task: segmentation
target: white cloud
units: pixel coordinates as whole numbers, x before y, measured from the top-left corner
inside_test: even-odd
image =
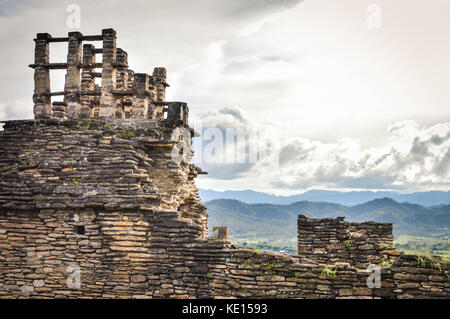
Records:
[[[282,172],[279,179],[275,178],[274,185],[290,188],[309,188],[313,187],[340,188],[391,189],[415,190],[420,189],[447,189],[450,185],[450,170],[446,167],[450,146],[450,122],[440,123],[429,126],[420,126],[416,123],[411,121],[394,123],[388,130],[391,134],[384,146],[375,148],[363,148],[358,140],[350,139],[343,139],[333,143],[326,143],[298,140],[293,141],[282,149],[283,159]]]
[[[197,163],[211,172],[209,177],[201,179],[199,183],[205,187],[219,184],[223,187],[237,189],[250,185],[261,190],[283,192],[313,188],[346,189],[388,189],[411,190],[448,189],[450,185],[450,121],[427,126],[421,126],[411,120],[395,122],[387,128],[389,136],[381,147],[363,147],[360,141],[352,138],[345,138],[329,143],[303,138],[287,138],[282,135],[274,136],[279,143],[279,169],[273,170],[267,169],[266,163],[258,162],[251,165],[225,165],[217,164],[212,166],[207,163]],[[244,129],[249,133],[260,130],[261,126],[256,121],[248,119],[239,108],[233,107],[215,111],[211,111],[193,120],[202,120],[203,126],[219,127],[223,130],[232,127]],[[273,126],[265,126],[266,130],[279,127]],[[282,130],[271,130],[278,134],[282,134]],[[260,140],[263,144],[266,140]]]
[[[0,102],[0,120],[9,119],[13,120],[28,119],[32,119],[33,117],[32,111],[33,107],[32,101],[22,100],[14,100],[7,104]]]

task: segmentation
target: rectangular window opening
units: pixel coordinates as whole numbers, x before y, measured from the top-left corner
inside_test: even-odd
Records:
[[[77,225],[79,226],[75,226],[75,227],[77,234],[82,235],[86,234],[85,233],[85,226],[83,225]]]

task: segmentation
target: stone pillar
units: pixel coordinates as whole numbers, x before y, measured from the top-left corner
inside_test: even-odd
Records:
[[[187,103],[179,102],[173,102],[168,104],[167,119],[167,120],[174,121],[180,121],[184,122],[184,124],[188,125],[188,121],[189,109],[187,105]]]
[[[131,90],[133,89],[134,79],[134,71],[128,69],[127,71],[127,75],[126,88],[127,90]]]
[[[93,68],[83,68],[81,75],[81,91],[94,91],[95,87],[95,77],[91,74],[96,70]],[[80,98],[81,107],[79,116],[82,118],[90,118],[94,117],[92,102],[94,98],[90,95],[81,95]],[[95,63],[95,55],[94,51],[95,47],[91,44],[83,44],[83,64],[91,65],[91,64]]]
[[[38,33],[35,42],[35,63],[36,65],[34,69],[34,93],[33,97],[34,107],[34,116],[36,119],[41,118],[51,118],[51,98],[49,94],[50,92],[50,76],[48,67],[42,66],[49,63],[49,46],[48,39],[50,39],[51,35],[47,33]]]
[[[213,233],[217,231],[217,238],[215,239],[224,240],[228,240],[228,226],[214,226],[213,229]]]
[[[134,97],[132,96],[127,95],[122,98],[122,103],[124,110],[124,117],[125,119],[129,119],[131,118],[131,114],[133,102]],[[125,90],[129,91],[133,91],[134,79],[134,71],[129,69],[125,72],[127,73],[125,86]]]
[[[167,72],[165,68],[159,67],[158,68],[154,68],[153,74],[153,78],[154,84],[156,88],[156,101],[165,101],[165,93],[166,87],[170,86],[166,83]]]
[[[121,91],[127,90],[128,72],[127,73],[128,60],[128,56],[127,52],[117,47],[116,54],[117,69],[116,74],[116,90]],[[117,118],[125,118],[125,113],[124,105],[127,99],[126,95],[116,99],[116,103],[115,116]]]
[[[150,76],[149,85],[149,105],[148,109],[147,118],[152,119],[156,119],[158,111],[163,113],[163,112],[164,108],[164,106],[155,104],[156,100],[157,93],[156,92],[156,88],[153,76]],[[163,114],[162,115],[161,117],[163,118]]]
[[[127,52],[123,51],[122,49],[118,48],[116,52],[116,60],[118,65],[124,65],[122,66],[117,67],[116,76],[116,89],[118,90],[122,90],[126,89],[127,77],[128,75],[127,70],[128,60],[127,62],[128,56]]]
[[[116,61],[116,32],[112,29],[102,29],[103,45],[102,75],[102,78],[99,117],[114,117],[115,109],[116,105],[115,96],[113,93],[116,87],[116,70],[114,64]]]
[[[122,49],[121,48],[117,48],[116,51],[116,61],[118,65],[118,70],[123,71],[127,69],[128,65],[128,53]]]
[[[131,118],[140,119],[146,119],[148,114],[149,94],[149,75],[144,73],[134,73],[133,96],[133,103],[131,113]]]
[[[79,32],[68,32],[68,43],[67,66],[67,71],[65,81],[65,85],[64,89],[65,91],[64,100],[67,104],[69,118],[78,118],[80,110],[80,96],[79,94],[81,81],[80,78],[80,67],[82,52],[82,34]]]

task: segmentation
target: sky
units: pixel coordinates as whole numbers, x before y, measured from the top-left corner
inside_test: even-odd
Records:
[[[416,0],[245,0],[210,1],[206,0],[96,1],[18,1],[0,0],[0,68],[0,120],[32,118],[33,70],[26,66],[33,62],[35,33],[47,32],[55,36],[64,36],[71,31],[79,31],[85,34],[99,34],[103,28],[114,28],[117,32],[117,45],[128,52],[130,69],[150,74],[155,66],[165,66],[168,72],[167,100],[187,101],[190,107],[190,123],[204,135],[193,140],[196,151],[195,164],[208,171],[209,175],[197,178],[198,187],[219,190],[250,189],[283,195],[299,193],[309,189],[426,191],[431,190],[450,190],[450,22],[448,15],[450,4],[447,0],[420,1]],[[272,152],[261,159],[239,163],[222,159],[249,153],[249,148],[259,145],[258,155],[262,155],[270,143]],[[65,44],[51,44],[51,62],[65,62]],[[240,129],[250,143],[239,145],[225,136],[227,129]],[[52,91],[63,89],[64,72],[51,71]],[[73,11],[67,9],[72,3],[80,8],[79,28],[69,23]],[[220,133],[223,147],[216,147]]]

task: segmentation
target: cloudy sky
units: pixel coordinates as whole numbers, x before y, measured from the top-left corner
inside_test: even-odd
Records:
[[[228,128],[238,128],[250,135],[255,132],[270,132],[253,144],[264,144],[266,138],[276,145],[277,165],[261,161],[237,164],[195,160],[211,174],[198,179],[199,187],[219,190],[230,189],[252,189],[280,194],[298,193],[308,189],[389,189],[403,191],[450,190],[450,34],[450,1],[386,0],[226,0],[220,1],[198,0],[60,1],[0,0],[0,38],[2,45],[0,52],[0,119],[32,118],[33,71],[26,66],[33,62],[34,37],[37,32],[47,32],[55,36],[64,36],[68,31],[79,31],[85,34],[98,34],[102,28],[114,27],[118,34],[118,45],[129,53],[130,69],[150,73],[156,65],[168,68],[168,100],[183,100],[190,104],[192,125],[204,127],[217,127],[222,133]],[[77,4],[81,10],[81,29],[73,30],[67,24],[69,4]],[[64,44],[52,44],[51,62],[64,62],[66,57]],[[63,88],[63,72],[52,73],[52,90]],[[216,157],[220,157],[231,148],[213,151]],[[202,132],[210,139],[213,134],[207,130]],[[204,140],[197,144],[207,145],[209,141]]]

